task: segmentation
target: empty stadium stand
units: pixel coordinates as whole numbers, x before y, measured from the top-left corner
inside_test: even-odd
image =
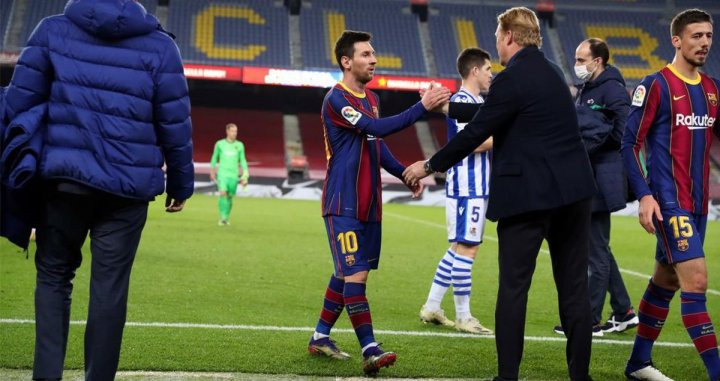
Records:
[[[301,113],[297,115],[298,119],[300,132],[302,141],[303,151],[308,161],[310,178],[315,179],[320,179],[324,178],[327,166],[327,161],[324,140],[323,128],[320,115],[316,113]]]
[[[9,22],[10,14],[13,2],[12,0],[2,0],[0,3],[0,51],[4,51],[4,37],[6,34],[6,30]]]
[[[569,65],[573,65],[575,49],[580,41],[590,37],[598,37],[606,40],[610,48],[611,57],[610,62],[619,68],[629,85],[633,86],[645,76],[660,69],[670,61],[674,54],[674,50],[669,41],[669,30],[668,21],[663,18],[663,14],[658,12],[630,12],[608,11],[599,12],[590,10],[558,10],[558,30]]]
[[[425,158],[419,142],[415,126],[412,126],[399,132],[384,138],[387,145],[395,158],[404,165],[409,165],[419,160],[424,160]]]
[[[445,117],[440,117],[434,116],[427,119],[434,140],[436,145],[436,149],[438,150],[444,146],[448,142],[447,129],[447,123]]]
[[[215,142],[225,137],[225,125],[232,122],[238,125],[238,139],[243,142],[246,148],[246,156],[252,174],[254,168],[273,169],[282,169],[281,173],[286,173],[285,168],[282,113],[278,112],[202,107],[193,107],[191,115],[193,122],[194,161],[206,163],[210,161]]]
[[[585,0],[555,0],[555,4],[559,7],[567,5],[578,5],[587,7],[589,4],[596,7],[609,6],[619,7],[638,6],[665,7],[667,2],[664,0],[593,0],[591,4]],[[682,1],[684,0],[677,0]]]
[[[225,1],[184,0],[172,1],[168,9],[168,29],[177,35],[176,41],[186,62],[236,66],[290,67],[288,20],[289,14],[282,4],[274,1],[257,0]]]
[[[39,21],[48,16],[63,13],[67,0],[13,0],[16,1],[22,1],[23,5],[22,9],[24,12],[20,35],[17,43],[21,48],[28,39]],[[139,2],[151,13],[155,13],[157,5],[157,0],[140,0]],[[9,3],[13,1],[3,0],[0,3]],[[4,10],[4,5],[0,7],[0,11]],[[13,14],[13,18],[19,17]],[[5,31],[5,28],[0,30]]]
[[[434,56],[439,76],[446,77],[457,77],[456,59],[459,52],[468,47],[476,46],[487,50],[493,59],[493,71],[498,73],[502,68],[499,64],[496,49],[496,39],[494,34],[497,26],[496,16],[508,8],[507,7],[461,4],[448,2],[434,1],[430,4],[432,11],[428,20]],[[543,51],[547,57],[553,61],[557,60],[550,46],[550,40],[547,36],[546,27],[541,28],[543,39]]]
[[[414,75],[427,75],[418,28],[419,22],[416,16],[409,11],[409,2],[394,0],[333,1],[329,0],[309,0],[300,15],[300,25],[304,68],[311,69],[335,70],[337,66],[333,50],[336,39],[344,29],[348,29],[369,31],[374,35],[372,42],[378,61],[378,73]]]

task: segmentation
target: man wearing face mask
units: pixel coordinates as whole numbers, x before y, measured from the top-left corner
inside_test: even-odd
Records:
[[[634,312],[628,293],[609,245],[610,235],[610,213],[625,208],[626,181],[624,169],[619,149],[629,111],[630,101],[625,85],[625,81],[617,68],[609,64],[609,50],[605,41],[595,38],[590,38],[580,43],[576,50],[574,72],[583,83],[579,87],[576,103],[580,131],[593,168],[598,191],[593,200],[591,220],[589,263],[589,292],[593,321],[593,336],[599,336],[611,332],[621,332],[638,325],[638,318]],[[612,313],[605,324],[601,324],[602,312],[607,291],[609,292]],[[564,334],[563,326],[557,325],[554,330],[557,334]]]

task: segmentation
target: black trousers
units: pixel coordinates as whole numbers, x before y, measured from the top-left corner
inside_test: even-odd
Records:
[[[36,335],[33,379],[60,379],[62,375],[68,335],[71,300],[75,272],[82,262],[81,248],[89,231],[92,255],[89,304],[84,348],[86,380],[113,380],[117,369],[123,329],[125,322],[130,272],[147,215],[148,202],[127,199],[101,193],[77,194],[50,189],[46,194],[40,223],[37,229],[37,251],[35,257],[37,273],[35,297]]]
[[[591,203],[588,199],[553,209],[528,213],[500,219],[497,228],[499,240],[499,286],[495,317],[496,331],[496,345],[498,357],[498,374],[502,379],[517,380],[524,346],[524,333],[528,293],[541,243],[545,239],[549,244],[553,273],[558,294],[560,318],[568,339],[566,353],[570,380],[585,381],[588,377],[591,348],[591,317],[588,293],[588,245]]]
[[[611,217],[609,212],[594,212],[591,217],[591,234],[590,238],[591,244],[589,254],[589,290],[593,324],[596,325],[602,323],[602,312],[605,302],[606,293],[610,293],[610,304],[615,315],[624,316],[632,306],[630,299],[609,244],[610,239]]]

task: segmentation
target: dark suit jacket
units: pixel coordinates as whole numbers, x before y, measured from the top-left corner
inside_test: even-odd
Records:
[[[531,211],[551,209],[594,196],[596,189],[589,160],[580,137],[573,99],[558,67],[546,59],[541,51],[535,46],[528,46],[517,53],[509,61],[507,67],[494,78],[486,99],[468,125],[430,159],[431,167],[437,171],[444,171],[465,157],[490,136],[494,139],[489,203],[487,217],[493,221]],[[462,120],[462,115],[454,113],[454,109],[464,107],[452,103],[450,117]]]

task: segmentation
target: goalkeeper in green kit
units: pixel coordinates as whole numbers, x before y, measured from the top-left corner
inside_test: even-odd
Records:
[[[218,190],[220,194],[219,204],[220,218],[219,225],[229,225],[229,219],[233,198],[237,190],[238,180],[244,188],[247,184],[249,175],[247,162],[245,156],[244,147],[243,143],[237,140],[237,126],[232,123],[226,125],[226,138],[216,142],[211,160],[211,165],[210,176],[212,181],[217,183]],[[242,173],[240,176],[238,165],[242,168]],[[216,168],[219,161],[219,170]]]

